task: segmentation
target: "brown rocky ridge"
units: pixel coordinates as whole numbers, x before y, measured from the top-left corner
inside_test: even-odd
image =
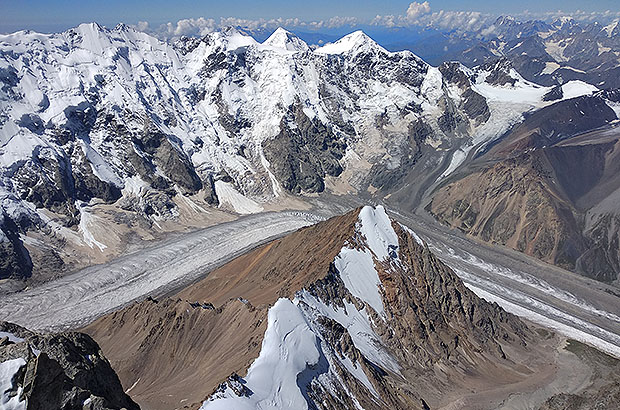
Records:
[[[545,261],[602,281],[612,282],[617,280],[620,269],[620,248],[618,199],[620,195],[619,161],[620,133],[616,127],[606,127],[592,131],[587,130],[603,126],[616,117],[609,107],[601,108],[602,100],[598,97],[582,97],[555,104],[537,112],[487,151],[473,160],[438,188],[427,208],[438,220],[488,242],[504,245]]]
[[[148,299],[101,318],[84,329],[102,345],[128,392],[144,409],[195,408],[254,408],[259,401],[286,408],[284,395],[303,408],[338,409],[361,407],[366,409],[425,408],[496,408],[513,393],[533,396],[539,405],[553,393],[539,390],[576,370],[588,367],[560,348],[560,339],[549,332],[534,329],[496,305],[480,299],[408,229],[388,219],[383,208],[366,207],[298,231],[237,258],[176,295],[158,300]],[[296,374],[292,389],[286,389],[285,376],[290,358],[302,356],[315,353]],[[268,355],[275,351],[281,368],[270,373],[273,380],[256,382],[255,369],[269,361]],[[266,394],[261,383],[273,383]],[[274,349],[273,339],[280,334],[281,338]],[[307,343],[311,347],[295,351]]]

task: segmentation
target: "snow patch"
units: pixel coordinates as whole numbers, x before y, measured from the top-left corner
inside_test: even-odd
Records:
[[[384,315],[383,301],[380,292],[381,283],[379,278],[371,252],[367,250],[360,250],[343,248],[334,261],[337,270],[346,287],[352,295],[367,303],[378,313]]]
[[[307,290],[303,290],[297,293],[296,300],[304,302],[304,304],[299,304],[306,313],[307,317],[325,316],[337,322],[345,328],[346,328],[355,346],[367,359],[384,368],[396,373],[400,373],[400,368],[393,357],[388,353],[382,345],[380,338],[373,329],[372,322],[365,308],[359,310],[351,303],[345,300],[343,302],[344,307],[340,307],[326,304],[312,295]]]
[[[8,337],[8,340],[14,343],[19,343],[24,341],[26,339],[21,338],[17,336],[12,333],[8,332],[4,332],[0,331],[0,339],[3,339],[4,337]]]
[[[82,148],[85,155],[90,164],[92,170],[96,177],[103,181],[111,183],[116,186],[119,187],[123,185],[121,180],[114,172],[101,155],[91,146],[82,141]]]
[[[615,112],[617,119],[620,119],[620,103],[618,102],[614,102],[607,100],[606,99],[606,104]]]
[[[592,85],[579,80],[574,80],[562,85],[563,99],[569,99],[591,94],[599,90],[598,88]]]
[[[87,211],[85,204],[78,204],[80,213],[80,222],[78,227],[78,231],[82,234],[84,242],[91,248],[97,247],[101,252],[108,247],[104,244],[96,240],[91,230],[93,228],[97,226],[97,222],[96,222],[99,218],[92,214]]]
[[[471,146],[469,147],[464,147],[453,152],[449,166],[446,169],[440,176],[438,179],[439,180],[449,175],[461,165],[466,159],[469,152],[473,147]]]
[[[398,237],[393,228],[390,219],[382,205],[380,205],[375,208],[368,206],[363,207],[359,215],[359,222],[358,229],[364,236],[370,249],[379,261],[385,260],[390,258],[392,253],[398,248]]]
[[[232,208],[236,213],[243,214],[250,214],[262,212],[263,208],[258,203],[238,192],[231,183],[220,181],[215,181],[215,188],[217,196],[220,202],[220,207],[225,206]]]
[[[301,310],[290,299],[280,298],[269,311],[267,327],[259,356],[250,367],[245,378],[245,386],[253,393],[248,397],[239,397],[229,389],[220,394],[216,394],[212,400],[204,402],[200,409],[205,410],[221,409],[226,410],[234,408],[239,410],[252,409],[307,409],[307,403],[297,384],[297,376],[307,367],[318,363],[320,356],[317,337],[310,328]]]
[[[0,408],[3,410],[26,410],[26,401],[19,401],[19,397],[21,394],[22,387],[18,388],[17,394],[11,397],[8,392],[13,386],[12,379],[22,366],[26,365],[26,361],[22,358],[15,359],[9,360],[0,363]]]

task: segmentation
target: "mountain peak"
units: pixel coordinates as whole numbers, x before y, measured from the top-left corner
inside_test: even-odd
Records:
[[[288,31],[281,27],[278,27],[271,35],[271,36],[262,43],[264,45],[284,49],[290,51],[308,51],[309,49],[308,45],[302,40],[294,34]]]
[[[388,52],[360,29],[343,37],[339,40],[333,43],[329,43],[317,49],[316,52],[323,54],[350,54],[365,51],[375,50],[386,53]]]
[[[570,28],[578,24],[576,22],[572,17],[568,16],[562,16],[553,21],[551,25],[555,28],[559,29]]]
[[[252,36],[241,30],[237,28],[232,26],[228,26],[221,29],[221,31],[214,33],[217,37],[220,37],[221,41],[225,44],[227,50],[232,50],[240,48],[258,44],[256,40]]]
[[[298,231],[246,254],[213,271],[210,275],[171,298],[156,302],[147,300],[106,316],[88,327],[88,332],[104,341],[103,348],[116,364],[117,352],[131,360],[118,363],[120,373],[141,381],[132,392],[136,398],[147,403],[168,400],[163,393],[185,388],[189,382],[202,386],[186,399],[196,400],[213,391],[200,409],[259,408],[259,403],[292,403],[294,408],[315,408],[320,403],[342,403],[328,408],[355,408],[352,395],[361,408],[426,408],[415,376],[431,362],[445,367],[457,380],[464,376],[454,363],[475,364],[481,377],[498,370],[487,360],[493,357],[504,364],[502,345],[517,349],[535,337],[518,319],[479,299],[430,250],[413,231],[392,220],[382,206],[366,206]],[[167,363],[161,360],[171,345],[181,354]],[[130,344],[133,351],[127,352],[128,341],[115,335],[129,335],[140,342]],[[406,395],[397,386],[408,385]],[[376,406],[379,399],[386,405]]]
[[[75,28],[76,31],[83,32],[88,32],[97,33],[106,30],[104,26],[102,26],[96,22],[92,22],[88,23],[83,23],[79,25]]]
[[[506,16],[499,16],[496,20],[494,24],[494,25],[498,26],[506,24],[513,24],[516,22],[515,18],[509,15],[504,15]]]

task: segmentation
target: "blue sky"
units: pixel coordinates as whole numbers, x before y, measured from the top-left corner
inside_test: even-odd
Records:
[[[0,32],[10,32],[22,29],[32,29],[42,31],[58,31],[77,25],[82,22],[95,21],[105,25],[112,26],[119,22],[135,24],[139,21],[146,21],[152,26],[184,19],[201,17],[219,19],[223,17],[233,17],[247,19],[298,18],[305,21],[321,21],[336,16],[354,17],[361,21],[370,21],[376,16],[404,16],[411,1],[348,0],[344,1],[322,0],[300,1],[269,0],[261,1],[239,0],[202,1],[174,0],[97,0],[0,0]],[[487,14],[521,14],[525,9],[537,16],[544,12],[551,12],[560,9],[569,14],[579,9],[585,12],[603,12],[607,10],[620,13],[620,0],[597,0],[593,1],[575,0],[521,0],[517,1],[481,0],[474,1],[440,0],[429,0],[430,12],[449,11],[477,11]]]

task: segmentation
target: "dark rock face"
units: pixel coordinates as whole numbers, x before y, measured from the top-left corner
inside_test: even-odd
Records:
[[[477,354],[488,355],[500,360],[507,359],[500,343],[510,343],[525,346],[532,336],[531,331],[516,317],[507,313],[497,305],[488,303],[480,299],[464,286],[453,271],[440,262],[426,246],[420,244],[397,224],[392,223],[399,237],[399,254],[406,272],[400,273],[399,268],[387,267],[379,271],[380,278],[385,287],[384,303],[389,322],[383,334],[384,340],[388,341],[391,351],[396,352],[404,362],[421,369],[428,368],[437,363],[462,363]]]
[[[13,278],[27,278],[31,276],[33,265],[28,252],[19,237],[19,229],[15,222],[5,215],[0,214],[0,279]]]
[[[437,122],[441,131],[445,134],[449,135],[455,132],[458,128],[458,127],[464,123],[463,119],[453,107],[449,103],[446,109],[442,115],[438,118]]]
[[[553,87],[552,90],[543,96],[543,101],[551,101],[560,100],[563,96],[563,94],[562,87],[558,85],[558,86]]]
[[[64,158],[58,158],[43,149],[34,153],[33,157],[20,167],[16,171],[12,177],[12,181],[22,199],[34,203],[36,207],[49,209],[59,214],[66,216],[66,225],[75,225],[79,220],[78,212],[74,203],[74,182],[70,163]]]
[[[21,387],[20,401],[25,400],[29,409],[37,410],[52,409],[80,410],[84,409],[97,410],[119,409],[136,410],[140,408],[124,392],[118,377],[94,340],[86,334],[72,332],[47,335],[40,335],[6,322],[0,322],[0,331],[9,332],[26,340],[15,343],[7,341],[0,347],[0,358],[6,360],[22,357],[26,362],[13,379],[13,391],[17,392],[17,388]]]
[[[202,183],[195,170],[189,158],[180,150],[175,148],[171,142],[169,137],[156,130],[150,129],[147,123],[145,132],[135,138],[133,142],[140,152],[144,154],[151,162],[161,169],[169,180],[179,186],[187,193],[194,193],[202,188]]]
[[[204,185],[205,189],[205,199],[207,203],[214,206],[218,206],[219,204],[219,199],[216,193],[213,176],[209,175],[207,178],[207,180]]]
[[[459,108],[463,110],[468,117],[473,120],[477,124],[485,123],[490,117],[490,112],[485,98],[481,95],[472,89],[472,81],[463,69],[460,63],[456,62],[447,62],[438,67],[447,83],[454,84],[463,90],[462,101]],[[445,129],[449,132],[456,129],[457,123],[459,119],[451,115],[446,112],[440,119],[439,124],[443,131]]]
[[[324,179],[325,175],[338,176],[343,171],[339,161],[344,155],[346,148],[346,143],[329,129],[317,118],[311,119],[306,116],[301,105],[294,104],[282,120],[280,126],[281,131],[275,138],[264,142],[263,147],[266,158],[269,162],[274,173],[284,188],[293,193],[305,192],[310,193],[324,191]]]
[[[584,235],[588,240],[588,249],[576,260],[575,270],[584,275],[599,280],[610,282],[618,278],[620,271],[620,215],[616,212],[610,212],[599,215],[595,214],[591,216],[593,222],[592,226],[585,230]]]
[[[75,191],[75,197],[79,200],[86,202],[93,198],[99,198],[103,200],[107,203],[113,203],[121,197],[121,190],[113,184],[101,180],[94,174],[91,167],[86,158],[81,152],[73,156],[78,158],[72,166]]]
[[[465,88],[471,85],[469,77],[465,74],[461,67],[460,63],[456,62],[445,62],[438,67],[443,76],[446,81],[457,85],[461,88]]]
[[[490,111],[486,100],[483,96],[476,92],[470,87],[466,89],[462,96],[463,100],[461,105],[466,114],[478,124],[486,122],[490,117]]]
[[[509,85],[513,87],[517,80],[510,76],[510,70],[513,68],[511,63],[506,59],[500,59],[499,61],[487,63],[481,66],[481,70],[489,71],[490,73],[485,80],[488,83],[492,85],[502,86]]]

